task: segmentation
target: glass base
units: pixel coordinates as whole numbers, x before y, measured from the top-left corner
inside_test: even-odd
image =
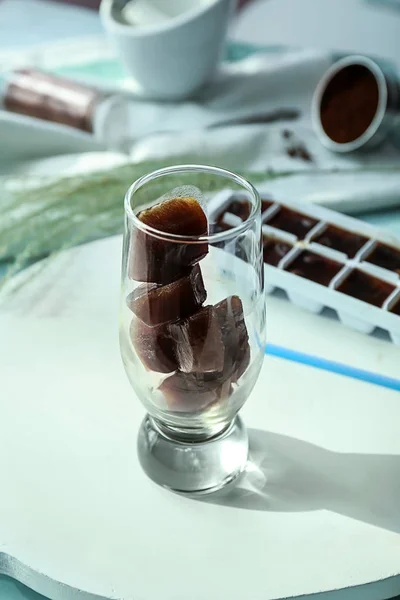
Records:
[[[194,441],[193,436],[189,441],[188,434],[182,435],[175,429],[171,429],[147,414],[140,427],[138,438],[138,454],[141,465],[147,475],[156,483],[177,493],[193,495],[202,495],[214,492],[233,482],[242,472],[246,465],[248,454],[248,436],[242,421],[238,416],[224,429],[211,437],[201,436]]]

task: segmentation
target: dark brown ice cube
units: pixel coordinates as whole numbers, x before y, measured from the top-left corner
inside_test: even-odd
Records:
[[[235,215],[239,217],[242,221],[246,221],[249,217],[251,212],[252,205],[251,205],[250,201],[244,198],[234,198],[226,207],[224,211],[226,213],[230,213]]]
[[[128,306],[136,316],[149,326],[153,326],[187,317],[193,314],[203,303],[206,299],[207,295],[199,265],[195,265],[190,270],[188,275],[169,284],[163,286],[143,284],[128,296],[127,301]]]
[[[213,233],[218,233],[222,231],[227,231],[236,227],[241,223],[237,218],[230,213],[224,211],[219,215],[218,215],[215,222],[210,224],[210,233],[215,234]]]
[[[331,281],[339,272],[342,268],[342,264],[340,263],[309,251],[303,251],[291,262],[285,268],[285,270],[299,276],[310,280],[325,286],[328,286]]]
[[[210,306],[206,306],[187,319],[175,323],[171,323],[169,327],[170,334],[176,345],[176,353],[179,369],[183,372],[189,373],[193,372],[208,373],[214,373],[216,376],[223,371],[224,365],[224,356],[225,348],[222,338],[221,327],[216,314],[214,307]]]
[[[207,408],[230,395],[232,391],[231,385],[229,380],[221,383],[219,380],[205,378],[203,374],[177,372],[163,381],[159,388],[163,395],[170,410],[178,412],[197,412]]]
[[[349,258],[353,258],[357,253],[367,242],[368,238],[362,235],[347,231],[333,225],[329,225],[325,230],[312,240],[324,246],[337,250],[346,254]]]
[[[176,361],[175,348],[173,341],[170,337],[166,324],[150,327],[135,317],[131,322],[130,331],[130,336],[134,347],[139,358],[145,367],[149,370],[161,373],[170,373],[176,370],[178,366]]]
[[[210,224],[210,232],[215,233],[229,230],[241,224],[239,220],[245,221],[249,218],[252,208],[251,202],[245,198],[236,198],[234,197],[215,218],[215,223]]]
[[[265,199],[261,199],[261,212],[263,213],[275,203],[271,200]]]
[[[250,360],[250,349],[241,300],[236,296],[232,296],[213,306],[206,306],[187,319],[169,325],[168,329],[170,336],[174,343],[178,366],[181,372],[201,374],[209,379],[217,379],[222,383],[229,379],[236,382],[246,369]]]
[[[375,277],[357,269],[354,269],[341,283],[337,288],[337,291],[361,300],[378,307],[382,306],[384,302],[393,291],[395,287],[389,283]]]
[[[269,225],[278,229],[283,230],[296,235],[299,240],[302,240],[312,228],[316,225],[318,221],[306,215],[282,206],[278,212],[268,221],[268,225]]]
[[[235,383],[243,375],[249,364],[250,360],[250,350],[248,334],[244,316],[243,306],[239,296],[231,296],[218,303],[214,307],[221,329],[223,343],[225,348],[224,357],[224,367],[223,371],[224,377],[230,377],[232,382]]]
[[[170,409],[178,411],[196,411],[201,410],[230,395],[233,390],[232,384],[237,382],[247,369],[250,361],[250,348],[247,329],[244,318],[242,302],[238,296],[231,296],[213,306],[203,308],[183,323],[177,323],[167,326],[176,345],[176,353],[179,371],[165,380],[160,387]],[[193,372],[183,372],[182,368],[188,370],[200,369]]]
[[[285,242],[270,237],[264,236],[263,241],[263,258],[264,262],[273,266],[277,266],[283,257],[287,255],[293,247],[293,246]]]
[[[379,243],[372,251],[364,260],[370,263],[381,267],[394,272],[400,275],[400,250],[397,249],[384,244]]]
[[[130,244],[128,271],[130,278],[142,282],[150,282],[162,284],[170,283],[187,274],[187,267],[193,265],[203,258],[208,252],[208,243],[183,243],[162,240],[162,233],[158,236],[135,228],[132,233]],[[193,197],[184,197],[167,200],[141,212],[136,215],[140,221],[160,232],[184,236],[200,236],[207,235],[208,231],[207,217],[198,201]]]
[[[390,308],[390,312],[400,316],[400,297],[397,302]]]

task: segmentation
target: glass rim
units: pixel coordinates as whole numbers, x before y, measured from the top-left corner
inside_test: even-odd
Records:
[[[213,243],[230,239],[247,230],[255,220],[261,209],[261,198],[256,188],[247,180],[243,177],[231,171],[218,167],[206,165],[190,164],[181,164],[155,170],[139,178],[131,184],[125,195],[124,206],[125,213],[132,221],[137,229],[144,231],[153,237],[167,241],[197,244],[206,242]],[[200,236],[188,236],[169,233],[161,231],[142,222],[135,214],[132,208],[131,201],[133,194],[146,184],[155,179],[171,174],[184,173],[188,172],[213,174],[235,182],[251,194],[255,201],[252,205],[251,212],[247,219],[243,221],[238,225],[228,230]]]

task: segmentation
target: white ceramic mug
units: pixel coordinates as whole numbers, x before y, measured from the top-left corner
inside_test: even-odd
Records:
[[[190,96],[211,77],[221,57],[230,16],[236,4],[236,0],[212,0],[199,4],[177,16],[159,23],[137,27],[123,23],[118,17],[112,0],[101,0],[100,12],[103,24],[118,52],[121,60],[138,86],[138,91],[141,95],[156,99],[175,100]]]

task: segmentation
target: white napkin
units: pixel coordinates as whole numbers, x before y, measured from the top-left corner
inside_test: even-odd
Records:
[[[367,154],[337,155],[325,149],[317,139],[311,127],[310,108],[312,94],[319,79],[333,61],[332,56],[325,52],[314,50],[294,50],[280,53],[257,53],[243,60],[223,65],[215,79],[192,100],[180,103],[160,103],[138,99],[120,89],[97,113],[95,138],[79,132],[74,136],[68,135],[67,128],[26,118],[22,130],[30,120],[30,140],[33,134],[32,128],[36,128],[39,137],[48,144],[49,154],[59,153],[65,143],[65,152],[78,151],[101,148],[121,151],[135,163],[148,160],[187,162],[211,163],[233,169],[266,173],[270,170],[293,174],[268,182],[268,189],[277,194],[323,204],[348,212],[361,212],[400,204],[400,151],[388,146]],[[21,121],[8,113],[1,113],[0,124],[8,120],[8,136],[7,154],[15,159],[16,149],[25,158],[29,158],[21,131]],[[271,116],[287,112],[299,112],[299,118],[295,120],[266,123]],[[51,57],[49,48],[41,52],[40,65],[46,67],[46,60],[54,61],[55,52]],[[305,148],[312,160],[290,155],[298,147]],[[10,127],[18,129],[13,150]],[[46,156],[43,142],[40,146],[40,156]],[[119,84],[125,86],[127,79]]]
[[[284,111],[297,112],[304,116],[308,113],[312,93],[320,78],[332,61],[331,57],[325,53],[307,50],[302,50],[280,54],[257,54],[237,62],[223,65],[214,80],[198,93],[193,100],[179,103],[143,101],[125,97],[111,101],[111,111],[106,104],[105,113],[98,120],[98,134],[101,138],[127,148],[131,142],[154,133],[165,132],[188,132],[250,119],[259,121]]]
[[[98,127],[99,139],[109,147],[128,153],[134,162],[175,157],[180,160],[214,164],[232,169],[260,172],[271,170],[279,172],[294,172],[293,176],[271,181],[268,185],[271,192],[333,207],[346,212],[356,213],[400,204],[400,151],[388,145],[372,153],[340,155],[325,150],[311,128],[310,109],[312,94],[320,78],[332,61],[332,57],[325,53],[313,50],[301,50],[272,55],[258,54],[236,63],[225,65],[215,81],[201,92],[194,101],[178,104],[147,102],[121,98],[110,107],[107,119],[103,118]],[[261,121],[284,111],[297,111],[300,117],[296,120],[228,126],[228,123],[243,120]],[[297,148],[306,149],[311,159],[290,156]]]

